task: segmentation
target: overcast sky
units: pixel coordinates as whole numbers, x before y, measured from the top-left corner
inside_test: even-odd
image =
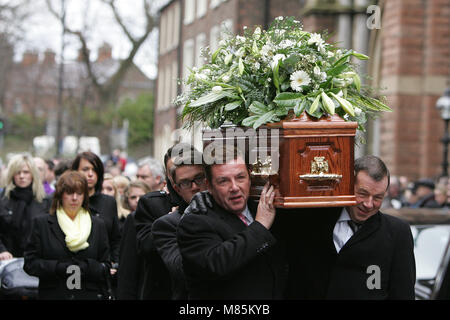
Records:
[[[109,7],[98,0],[65,0],[67,11],[67,23],[70,28],[79,29],[83,24],[87,24],[92,31],[89,35],[88,45],[91,50],[92,58],[96,58],[97,50],[105,41],[113,47],[112,56],[117,59],[124,58],[130,50],[130,44],[119,27],[115,22]],[[26,50],[34,50],[40,52],[51,49],[59,55],[61,44],[61,28],[59,22],[48,11],[44,0],[34,0],[32,5],[35,13],[25,27],[24,41],[18,46],[16,59],[21,59],[22,53]],[[145,22],[143,14],[142,0],[117,0],[117,6],[126,24],[135,35],[140,35]],[[135,59],[135,63],[151,78],[155,78],[157,73],[156,65],[157,61],[157,43],[158,33],[156,29],[142,46]],[[65,60],[76,60],[80,46],[78,40],[73,36],[67,34],[66,39]],[[61,0],[52,0],[55,10],[61,10]],[[169,0],[158,0],[160,6]]]

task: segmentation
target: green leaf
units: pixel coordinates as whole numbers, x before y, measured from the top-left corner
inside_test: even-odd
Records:
[[[238,100],[240,101],[234,101],[225,105],[224,108],[226,111],[230,111],[235,109],[241,105],[242,103],[242,101]]]
[[[221,50],[221,48],[219,48],[212,54],[211,59],[212,63],[214,64],[216,60],[217,56]]]
[[[353,76],[353,82],[358,92],[360,92],[361,88],[361,81],[359,75],[355,73]]]
[[[224,92],[217,93],[211,92],[207,94],[194,101],[189,104],[189,107],[195,107],[202,106],[202,105],[210,103],[215,102],[227,96],[228,95]]]
[[[294,107],[294,112],[297,117],[298,117],[304,112],[306,108],[310,106],[308,99],[304,99],[302,102]]]
[[[249,117],[248,117],[243,120],[242,123],[243,126],[247,126],[249,127],[253,126],[254,122],[261,116],[257,115],[254,115]]]
[[[281,59],[280,59],[275,67],[274,66],[273,73],[273,81],[278,93],[280,92],[280,87],[279,82],[280,84],[279,73],[279,68],[281,61]]]
[[[336,66],[331,69],[327,70],[327,75],[335,76],[341,74],[344,70],[348,68],[348,65],[344,64],[343,64]]]
[[[253,101],[249,107],[249,110],[253,113],[258,115],[262,115],[268,112],[268,107],[262,103],[258,101]]]
[[[278,106],[283,107],[294,107],[300,103],[304,98],[304,95],[301,93],[284,92],[279,94],[275,97],[275,98],[273,102],[277,104]]]
[[[254,122],[253,127],[255,129],[264,124],[272,120],[272,119],[275,115],[273,111],[271,111],[261,116]]]

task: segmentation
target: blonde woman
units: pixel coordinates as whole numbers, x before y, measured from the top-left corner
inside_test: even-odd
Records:
[[[50,202],[46,196],[38,170],[31,156],[26,154],[18,154],[11,158],[8,164],[5,177],[5,187],[0,194],[0,260],[7,260],[16,257],[23,257],[26,241],[31,231],[33,219],[37,216],[48,214]]]
[[[116,200],[117,206],[117,211],[119,223],[119,230],[121,234],[122,232],[123,224],[126,218],[130,211],[122,205],[122,197],[115,182],[115,177],[109,173],[105,173],[104,176],[102,186],[102,193],[111,196]]]
[[[38,299],[49,300],[91,300],[104,299],[106,295],[107,282],[110,265],[108,239],[107,230],[103,220],[89,208],[88,182],[82,173],[70,170],[65,172],[58,180],[52,204],[49,215],[36,218],[31,238],[25,252],[24,270],[29,274],[39,278]]]

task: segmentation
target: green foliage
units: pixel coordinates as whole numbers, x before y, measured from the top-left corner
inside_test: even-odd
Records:
[[[42,135],[45,130],[45,126],[46,122],[45,118],[37,117],[33,117],[28,114],[16,114],[7,117],[7,130],[6,134],[10,136],[16,136],[21,137],[24,139],[31,139],[36,136]]]
[[[131,146],[147,142],[153,138],[153,109],[154,101],[153,94],[149,93],[145,93],[140,95],[136,100],[126,99],[118,109],[118,115],[121,124],[123,120],[128,119],[129,123],[129,134],[128,141]]]

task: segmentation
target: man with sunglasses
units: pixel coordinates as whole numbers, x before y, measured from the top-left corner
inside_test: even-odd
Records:
[[[202,154],[196,150],[190,150],[190,151],[172,160],[172,164],[170,168],[168,177],[173,186],[174,190],[181,196],[183,200],[177,208],[169,214],[162,216],[153,222],[152,231],[154,244],[157,250],[169,272],[172,282],[172,298],[175,300],[183,300],[188,298],[181,257],[177,241],[177,227],[185,209],[193,196],[198,192],[206,190],[206,181],[202,159]]]

